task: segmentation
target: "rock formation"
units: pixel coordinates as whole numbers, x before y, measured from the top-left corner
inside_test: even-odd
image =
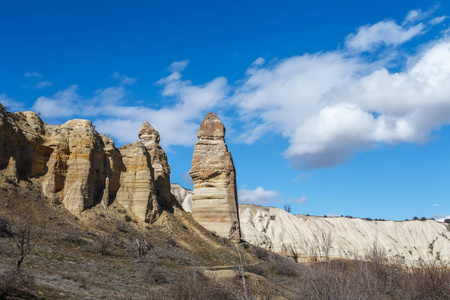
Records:
[[[240,240],[240,233],[236,186],[236,177],[235,170],[231,154],[224,140],[225,132],[225,128],[217,116],[213,113],[208,113],[201,124],[199,128],[197,136],[200,140],[195,144],[190,174],[194,182],[192,212],[193,218],[206,228],[217,233],[220,236],[230,238],[234,240]]]
[[[171,205],[178,205],[177,201],[171,193],[170,178],[170,167],[165,152],[159,144],[160,138],[159,132],[152,127],[148,122],[144,122],[139,132],[140,143],[144,145],[150,155],[151,161],[151,165],[154,171],[154,177],[158,202],[162,205],[168,203]]]
[[[71,212],[77,214],[90,207],[101,203],[106,208],[114,201],[123,206],[143,221],[152,222],[158,217],[164,208],[171,208],[174,202],[170,197],[170,170],[165,153],[159,145],[159,134],[148,123],[144,124],[139,134],[141,141],[117,149],[110,138],[98,133],[89,120],[71,120],[59,126],[46,124],[33,112],[8,113],[0,103],[0,174],[11,181],[36,180],[41,184],[43,194],[53,202],[61,202]]]

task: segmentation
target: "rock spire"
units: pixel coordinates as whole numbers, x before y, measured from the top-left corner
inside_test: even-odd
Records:
[[[236,241],[240,241],[240,232],[236,184],[236,174],[231,154],[225,142],[225,129],[219,118],[213,113],[208,113],[201,124],[197,135],[199,139],[195,145],[194,150],[190,174],[194,182],[192,212],[193,218],[206,228],[217,233],[220,236],[230,238]]]

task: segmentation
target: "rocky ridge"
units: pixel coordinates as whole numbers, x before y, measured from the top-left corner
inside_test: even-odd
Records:
[[[41,186],[43,194],[53,202],[61,202],[72,214],[78,214],[87,208],[100,204],[106,208],[113,202],[120,204],[142,221],[149,222],[155,221],[162,211],[173,206],[175,202],[170,193],[170,170],[165,153],[159,145],[159,134],[149,123],[144,123],[139,135],[141,141],[117,148],[109,137],[99,134],[89,120],[71,120],[59,126],[46,124],[34,112],[25,112],[9,113],[0,103],[0,174],[13,182],[24,180],[38,181]]]

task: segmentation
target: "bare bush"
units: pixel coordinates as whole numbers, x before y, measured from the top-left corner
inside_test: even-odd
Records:
[[[172,281],[172,279],[170,275],[164,267],[160,266],[157,262],[153,261],[150,261],[145,264],[143,271],[145,280],[151,285],[168,283]]]
[[[238,289],[235,287],[224,283],[220,283],[210,279],[203,275],[203,273],[197,269],[189,273],[179,275],[171,286],[170,292],[171,296],[171,299],[178,300],[186,300],[184,299],[195,300],[214,299],[223,300],[237,300],[242,299]]]
[[[25,292],[29,293],[33,291],[35,283],[34,277],[28,273],[22,270],[16,268],[12,268],[3,272],[0,276],[0,297],[5,300],[9,295],[20,292],[24,293]]]
[[[270,269],[279,274],[291,277],[295,277],[299,275],[300,273],[300,269],[299,264],[294,261],[290,259],[274,253],[270,253],[268,257],[268,262]]]
[[[163,247],[157,246],[152,249],[152,255],[158,259],[166,259],[170,260],[171,263],[176,263],[182,265],[194,265],[195,261],[191,253],[177,247]]]
[[[16,263],[17,269],[20,269],[25,257],[30,254],[34,247],[35,247],[35,243],[34,238],[35,233],[34,229],[30,223],[27,219],[22,219],[22,218],[12,222],[12,229],[14,236],[15,244],[19,251],[19,258]]]
[[[0,238],[3,237],[12,237],[13,235],[12,224],[12,220],[6,216],[0,215]]]
[[[112,233],[99,234],[94,242],[94,250],[102,255],[107,255],[111,254],[111,249],[113,245],[117,242],[118,238],[118,236],[116,232],[110,232]]]
[[[260,259],[265,260],[269,259],[268,258],[268,254],[269,252],[265,249],[261,247],[257,246],[254,246],[252,250],[253,254]]]
[[[264,277],[267,277],[267,275],[266,271],[264,267],[260,265],[248,265],[244,266],[245,271],[251,273]]]
[[[435,260],[433,261],[422,261],[419,267],[415,268],[412,268],[413,279],[413,285],[415,288],[414,299],[450,299],[450,267],[441,261]]]
[[[146,262],[146,257],[150,251],[154,248],[154,245],[145,239],[140,240],[140,239],[135,238],[131,243],[128,248],[128,250],[134,253],[134,254],[138,259],[138,263],[142,263]]]
[[[82,246],[87,244],[88,242],[84,239],[79,236],[78,233],[71,231],[67,231],[62,239],[68,242],[72,243],[78,246]]]

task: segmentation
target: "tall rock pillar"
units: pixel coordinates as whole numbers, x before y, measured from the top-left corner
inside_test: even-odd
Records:
[[[236,180],[236,174],[231,154],[224,140],[225,133],[225,129],[219,118],[213,113],[208,113],[201,124],[199,128],[197,136],[200,140],[195,144],[190,174],[194,182],[192,212],[192,216],[196,221],[209,230],[216,232],[220,236],[230,238],[236,241],[240,241],[240,229],[237,199]]]

